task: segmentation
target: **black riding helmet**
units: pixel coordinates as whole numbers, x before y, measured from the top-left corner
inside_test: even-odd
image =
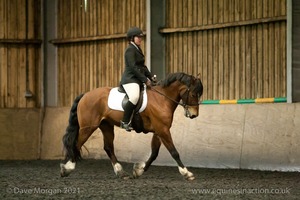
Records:
[[[139,36],[143,36],[143,34],[142,30],[137,27],[133,27],[129,29],[127,33],[127,38],[128,40],[132,40],[134,38],[132,37]]]

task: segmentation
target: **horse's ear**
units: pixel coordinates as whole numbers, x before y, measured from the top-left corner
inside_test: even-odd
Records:
[[[197,78],[201,80],[201,73],[198,73]]]

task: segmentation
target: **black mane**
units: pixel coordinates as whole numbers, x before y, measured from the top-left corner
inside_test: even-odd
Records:
[[[182,72],[177,72],[179,73],[172,73],[168,75],[165,79],[161,80],[158,84],[159,85],[162,87],[167,87],[171,84],[176,81],[178,81],[185,85],[191,89],[191,92],[198,93],[196,94],[202,95],[203,91],[203,86],[201,80],[191,75],[186,74]]]

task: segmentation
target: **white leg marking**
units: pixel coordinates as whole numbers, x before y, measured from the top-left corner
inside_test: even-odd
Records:
[[[69,161],[64,165],[65,169],[70,170],[74,170],[75,168],[76,163],[74,162]]]
[[[114,171],[116,175],[117,176],[123,179],[128,179],[130,178],[128,174],[124,171],[122,165],[120,163],[117,163],[113,165],[112,163]]]
[[[145,162],[141,162],[143,163],[138,163],[134,164],[133,169],[133,174],[134,178],[138,178],[140,176],[144,173]]]
[[[119,172],[123,171],[123,169],[120,163],[115,163],[117,164],[113,165],[113,168],[116,175],[118,175],[118,171]]]
[[[181,175],[182,175],[188,180],[194,180],[195,178],[192,172],[188,171],[189,170],[185,167],[183,168],[178,166],[179,171]]]
[[[60,166],[61,170],[60,171],[61,177],[65,177],[69,175],[75,168],[76,163],[75,162],[71,162],[71,160],[70,160],[65,164],[61,163]]]

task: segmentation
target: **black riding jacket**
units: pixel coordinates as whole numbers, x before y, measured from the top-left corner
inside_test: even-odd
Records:
[[[148,77],[151,81],[153,76],[152,74],[145,65],[145,57],[141,49],[136,47],[131,42],[126,49],[124,57],[125,59],[125,69],[122,76],[120,83],[121,85],[129,83],[137,83],[142,86],[142,83],[146,83]]]

